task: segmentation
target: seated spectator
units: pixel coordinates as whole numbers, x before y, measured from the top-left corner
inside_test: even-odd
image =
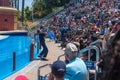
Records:
[[[78,58],[77,57],[78,50],[76,46],[74,44],[70,43],[69,42],[66,46],[65,52],[65,56],[68,62],[69,62],[66,66],[66,72],[65,79],[70,80],[87,80],[87,69],[85,64],[82,59]]]
[[[51,72],[49,76],[48,80],[55,80],[53,79],[58,80],[64,80],[64,76],[66,72],[66,66],[64,62],[62,61],[56,61],[52,64],[51,68]]]

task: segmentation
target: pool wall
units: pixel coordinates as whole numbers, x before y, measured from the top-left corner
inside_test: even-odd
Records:
[[[37,58],[40,54],[42,52],[42,48],[40,48],[40,44],[39,40],[40,42],[38,35],[34,35],[34,58]]]
[[[31,37],[26,34],[28,33],[16,33],[18,34],[14,33],[10,34],[12,33],[8,34],[1,34],[5,37],[7,38],[1,38],[0,41],[0,80],[2,80],[8,76],[12,74],[21,69],[27,65],[31,62],[30,59],[30,55],[31,51],[30,53],[31,49],[30,51],[32,40],[31,42]],[[34,51],[34,56],[32,57],[36,58],[37,58],[37,57],[40,53],[41,51],[38,46],[38,42],[39,41],[35,40]]]

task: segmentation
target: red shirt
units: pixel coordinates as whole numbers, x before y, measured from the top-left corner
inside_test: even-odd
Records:
[[[116,25],[113,29],[113,32],[115,32],[119,30],[120,29],[120,25]]]

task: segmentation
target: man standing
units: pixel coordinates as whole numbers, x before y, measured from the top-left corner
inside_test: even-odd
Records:
[[[39,34],[40,46],[42,46],[43,49],[40,55],[38,56],[42,59],[40,60],[48,60],[46,58],[48,53],[48,49],[45,42],[45,37],[47,33],[46,33],[41,30],[37,30],[38,36]]]

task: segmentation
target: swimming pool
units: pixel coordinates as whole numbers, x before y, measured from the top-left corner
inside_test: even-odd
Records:
[[[11,35],[6,34],[4,36],[3,34],[1,38],[0,36],[0,80],[2,80],[9,75],[19,70],[24,67],[28,64],[30,63],[30,51],[31,39],[28,35],[27,37],[27,34],[9,34]],[[14,62],[13,61],[13,55],[14,51],[16,54],[16,67],[13,66]]]

